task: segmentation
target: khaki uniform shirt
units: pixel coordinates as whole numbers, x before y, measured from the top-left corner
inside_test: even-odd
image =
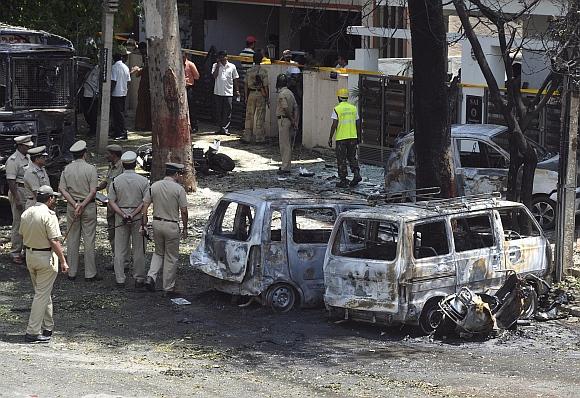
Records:
[[[110,188],[113,181],[117,176],[121,175],[124,171],[123,165],[121,160],[119,160],[114,164],[109,164],[109,165],[106,177],[107,187],[107,192],[109,195],[110,191]]]
[[[32,199],[37,189],[44,185],[50,185],[49,177],[44,167],[40,167],[35,164],[31,162],[29,167],[26,170],[24,176],[24,185],[26,193],[26,199]]]
[[[133,170],[125,170],[122,174],[115,178],[109,190],[109,200],[114,202],[122,209],[133,210],[141,204],[145,195],[149,190],[149,183],[148,179],[138,174]]]
[[[258,90],[262,87],[268,86],[269,82],[268,74],[265,68],[262,68],[261,65],[255,65],[247,70],[245,77],[245,82],[249,90]],[[256,76],[260,76],[263,84],[257,84],[256,80]]]
[[[17,183],[23,183],[25,171],[29,164],[29,157],[16,150],[7,160],[5,164],[6,175],[6,179],[16,180]]]
[[[284,116],[288,118],[292,119],[297,108],[297,104],[294,95],[287,87],[283,87],[279,92],[278,95],[276,112],[276,116]]]
[[[180,218],[180,209],[188,206],[185,189],[170,177],[165,177],[164,179],[156,182],[151,185],[150,189],[146,191],[144,202],[147,203],[153,203],[153,217],[163,218],[164,219],[179,222]]]
[[[43,203],[37,203],[25,211],[22,215],[19,232],[23,237],[23,242],[26,247],[38,249],[49,248],[50,246],[49,240],[55,239],[61,236],[61,232],[56,214]]]
[[[87,163],[82,159],[76,159],[66,166],[63,172],[62,172],[59,184],[59,189],[65,189],[76,201],[83,201],[89,194],[91,189],[96,189],[98,182],[97,170],[94,166]]]

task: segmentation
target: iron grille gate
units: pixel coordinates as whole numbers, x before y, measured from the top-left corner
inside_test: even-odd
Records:
[[[68,108],[73,106],[74,89],[73,84],[74,67],[72,58],[63,59],[59,58],[45,58],[15,57],[10,59],[10,77],[11,101],[10,108],[15,109],[38,108]]]
[[[402,132],[409,132],[412,128],[412,117],[411,113],[412,91],[411,80],[403,78],[395,78],[387,76],[367,75],[359,75],[359,109],[361,124],[361,143],[359,147],[359,160],[364,163],[383,166],[387,159],[396,137]]]

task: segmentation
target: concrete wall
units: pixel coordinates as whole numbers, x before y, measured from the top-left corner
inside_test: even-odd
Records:
[[[217,20],[205,20],[205,50],[208,50],[213,45],[219,50],[226,50],[229,54],[238,55],[245,46],[245,38],[249,35],[255,36],[258,41],[256,48],[265,49],[268,42],[268,35],[271,33],[278,34],[278,10],[271,7],[242,4],[222,3],[217,3]]]
[[[323,147],[327,147],[328,138],[331,124],[330,118],[333,109],[337,102],[336,91],[340,88],[346,88],[348,83],[347,75],[339,75],[337,80],[330,79],[328,72],[321,72],[309,71],[303,73],[303,78],[304,86],[303,91],[304,95],[303,102],[303,144],[306,148]]]

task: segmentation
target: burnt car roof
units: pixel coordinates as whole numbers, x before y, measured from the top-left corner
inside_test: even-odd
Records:
[[[348,211],[342,214],[343,217],[385,220],[399,220],[405,222],[410,222],[437,217],[445,215],[459,215],[471,212],[496,208],[515,207],[524,207],[521,203],[493,198],[483,199],[471,199],[468,197],[460,197],[449,200],[437,200],[413,203],[406,203],[381,205],[371,209],[358,209]]]
[[[235,191],[224,194],[222,199],[243,200],[247,202],[259,202],[257,201],[273,202],[286,201],[290,203],[293,202],[316,201],[343,201],[367,203],[365,200],[357,199],[343,195],[328,197],[322,197],[318,195],[304,191],[292,190],[281,188],[271,188],[269,189],[252,189]]]
[[[7,43],[0,41],[0,52],[15,52],[38,51],[75,52],[71,41],[63,37],[40,30],[29,29],[24,27],[8,25],[0,22],[0,35],[30,36],[36,39],[34,43]]]

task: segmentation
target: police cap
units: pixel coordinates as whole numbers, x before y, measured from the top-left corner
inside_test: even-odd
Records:
[[[80,141],[76,141],[70,148],[70,152],[74,153],[79,152],[86,150],[87,146],[86,142],[83,140],[78,140]]]
[[[121,146],[117,144],[106,145],[106,150],[113,153],[117,153],[121,154],[123,150]]]
[[[46,151],[46,146],[44,145],[36,147],[35,147],[28,150],[28,153],[31,157],[32,158],[40,156],[48,156],[48,154]]]
[[[135,162],[137,158],[137,154],[135,152],[131,151],[126,151],[121,157],[121,159],[122,163],[127,164],[133,163]]]
[[[23,136],[18,136],[14,138],[14,142],[15,141],[17,145],[24,145],[30,147],[34,146],[34,144],[32,140],[32,135],[21,135]]]
[[[166,172],[180,173],[184,171],[185,166],[183,164],[175,163],[166,163]]]
[[[44,185],[42,186],[36,190],[37,194],[38,195],[53,196],[58,197],[62,195],[56,191],[55,193],[51,187],[47,185]]]

